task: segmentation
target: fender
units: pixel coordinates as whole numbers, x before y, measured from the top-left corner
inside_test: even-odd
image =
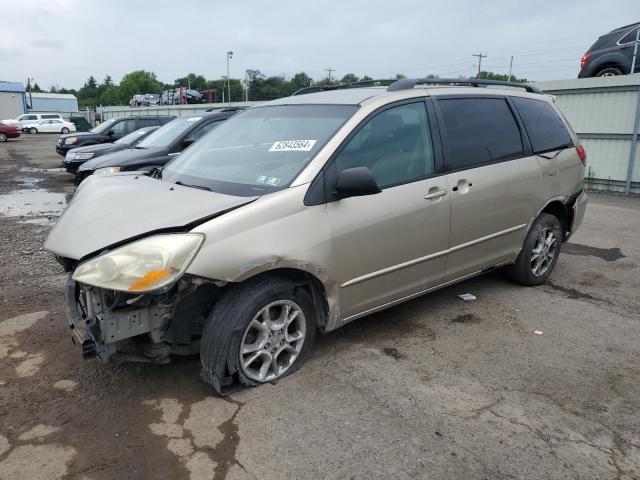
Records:
[[[597,56],[594,63],[590,65],[590,69],[594,74],[598,72],[602,67],[609,65],[614,65],[620,68],[624,73],[628,73],[629,67],[626,66],[628,59],[622,54],[616,51]]]

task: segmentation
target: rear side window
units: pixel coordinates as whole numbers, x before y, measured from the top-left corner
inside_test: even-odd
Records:
[[[519,129],[507,102],[502,98],[462,98],[437,100],[443,119],[447,137],[448,151],[446,166],[447,170],[455,170],[465,168],[472,168],[479,165],[516,158],[523,155],[523,145]]]
[[[158,119],[154,118],[146,118],[140,117],[142,118],[138,118],[138,128],[150,126],[156,126],[159,124]]]
[[[619,40],[618,43],[622,45],[622,44],[626,44],[634,42],[636,39],[638,28],[634,28],[634,29],[630,31]]]
[[[534,153],[539,153],[566,148],[573,145],[570,135],[561,119],[552,106],[545,101],[527,98],[517,97],[511,97],[521,117],[528,135],[530,139]]]
[[[59,115],[55,114],[43,114],[42,117],[44,119],[59,119],[60,117]]]

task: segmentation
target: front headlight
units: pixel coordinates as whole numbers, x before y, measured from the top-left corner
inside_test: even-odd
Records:
[[[77,137],[70,137],[65,139],[65,144],[69,145],[77,142]]]
[[[94,153],[75,153],[73,157],[72,158],[76,160],[88,160],[94,157]]]
[[[109,174],[116,173],[120,172],[121,168],[122,167],[102,167],[104,168],[99,168],[94,171],[94,174]]]
[[[182,276],[197,253],[204,240],[204,235],[197,233],[187,233],[183,234],[165,234],[155,235],[132,243],[116,249],[79,265],[73,275],[73,279],[81,283],[112,290],[136,293],[160,290],[173,284]]]

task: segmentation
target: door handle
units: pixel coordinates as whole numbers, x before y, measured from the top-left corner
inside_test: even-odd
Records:
[[[440,189],[442,190],[438,190],[432,193],[427,194],[424,198],[427,199],[432,199],[440,197],[447,195],[448,191],[445,189]]]

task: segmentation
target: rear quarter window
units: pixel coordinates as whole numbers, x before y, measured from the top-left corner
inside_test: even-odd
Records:
[[[462,98],[458,99],[439,99],[438,104],[446,131],[448,150],[446,158],[446,170],[456,170],[466,168],[473,168],[479,165],[503,161],[523,156],[523,147],[521,135],[517,124],[509,106],[504,98]]]
[[[563,122],[554,108],[545,101],[520,97],[511,97],[521,117],[528,135],[531,142],[534,153],[539,153],[566,148],[574,144],[569,133]]]

